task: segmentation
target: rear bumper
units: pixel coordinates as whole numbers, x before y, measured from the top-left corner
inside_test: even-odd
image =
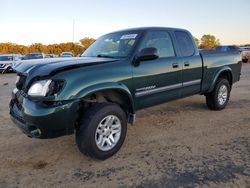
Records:
[[[10,115],[12,120],[17,127],[23,131],[27,136],[35,138],[53,138],[74,133],[74,126],[77,118],[79,106],[77,101],[71,101],[65,102],[60,105],[54,105],[46,106],[41,104],[41,102],[33,101],[29,99],[22,96],[19,91],[12,94],[12,98],[9,105],[10,109]]]

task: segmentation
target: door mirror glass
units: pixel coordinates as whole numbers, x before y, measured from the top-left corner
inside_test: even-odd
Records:
[[[145,48],[141,50],[138,54],[137,59],[137,61],[142,61],[153,60],[159,58],[159,54],[157,49],[153,47],[149,47],[151,48]]]

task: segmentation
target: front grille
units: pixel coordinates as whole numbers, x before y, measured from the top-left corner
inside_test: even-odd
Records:
[[[17,83],[16,82],[16,87],[18,90],[22,90],[24,86],[26,80],[26,76],[22,75],[17,75],[20,77]]]
[[[22,109],[22,106],[16,98],[15,98],[11,100],[9,105],[10,109],[10,113],[14,118],[23,123],[24,123],[24,121],[20,113],[21,113]]]
[[[16,103],[17,108],[18,108],[21,112],[23,108],[21,102],[20,104],[18,100]]]
[[[10,115],[22,123],[25,124],[25,122],[23,118],[19,116],[13,111],[11,109],[10,114]]]

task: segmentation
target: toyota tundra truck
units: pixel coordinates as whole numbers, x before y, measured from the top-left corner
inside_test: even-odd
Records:
[[[225,52],[209,51],[199,52],[192,36],[189,31],[182,29],[154,27],[148,27],[123,30],[107,34],[95,41],[81,56],[76,58],[33,60],[17,63],[14,68],[17,73],[16,86],[12,93],[12,98],[9,105],[11,119],[24,133],[33,138],[52,138],[75,133],[76,142],[79,149],[82,153],[97,159],[105,159],[115,154],[121,147],[126,137],[127,125],[135,123],[136,111],[144,108],[197,94],[205,96],[207,108],[218,111],[224,109],[228,103],[232,86],[236,82],[240,80],[241,66],[241,57],[239,51]]]

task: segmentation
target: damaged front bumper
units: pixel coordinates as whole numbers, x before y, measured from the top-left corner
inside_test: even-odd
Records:
[[[77,100],[65,101],[62,103],[59,102],[55,103],[45,104],[40,101],[34,101],[25,96],[24,92],[20,91],[21,90],[14,89],[12,93],[12,98],[9,105],[10,109],[10,114],[11,118],[15,125],[17,125],[24,133],[30,137],[37,138],[53,138],[74,133],[75,123],[77,119],[79,107],[79,103]]]

